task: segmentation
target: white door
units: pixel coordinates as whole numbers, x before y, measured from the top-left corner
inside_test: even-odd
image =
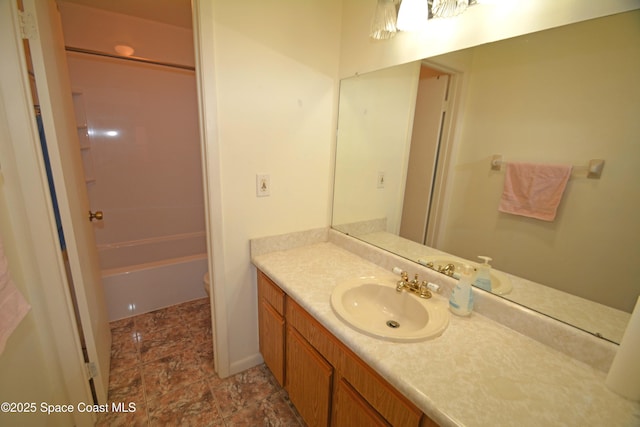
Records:
[[[430,207],[440,145],[441,133],[444,115],[449,75],[443,74],[432,77],[420,78],[416,102],[404,199],[400,231],[400,236],[421,244],[425,243]]]
[[[72,288],[76,296],[78,313],[89,361],[95,367],[92,374],[98,403],[107,403],[111,338],[94,234],[88,214],[90,209],[85,185],[80,148],[74,114],[71,88],[68,75],[60,17],[55,0],[23,0],[26,22],[32,22],[31,28],[26,30],[33,63],[37,90],[66,243],[72,280]]]

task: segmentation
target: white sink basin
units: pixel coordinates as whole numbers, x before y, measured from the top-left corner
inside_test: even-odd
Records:
[[[498,295],[505,295],[512,291],[512,285],[510,279],[503,273],[492,269],[490,274],[491,278],[491,292]],[[432,262],[435,269],[441,266],[445,266],[452,263],[455,267],[456,278],[458,278],[464,263],[474,266],[478,263],[476,263],[463,261],[459,259],[449,258],[429,258],[419,261],[424,265],[428,262]]]
[[[449,324],[449,314],[446,304],[435,299],[423,299],[405,290],[399,293],[395,289],[396,285],[394,279],[378,279],[374,277],[363,277],[339,284],[334,290],[331,296],[331,306],[340,319],[357,330],[369,335],[391,341],[400,341],[405,342],[426,340],[441,335]]]

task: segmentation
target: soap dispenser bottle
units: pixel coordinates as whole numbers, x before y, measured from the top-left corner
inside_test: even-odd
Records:
[[[471,284],[472,284],[474,273],[474,268],[466,264],[461,267],[460,278],[452,291],[449,303],[450,311],[459,316],[466,316],[470,315],[473,308],[473,293]]]
[[[491,266],[488,262],[492,260],[492,258],[485,256],[477,256],[485,262],[478,265],[477,269],[477,273],[474,285],[479,288],[490,292],[492,291],[491,274]]]

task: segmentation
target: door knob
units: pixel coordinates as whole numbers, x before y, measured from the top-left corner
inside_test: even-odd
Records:
[[[89,212],[89,221],[98,220],[102,220],[103,218],[103,212],[101,211],[97,211],[94,213],[90,211]]]

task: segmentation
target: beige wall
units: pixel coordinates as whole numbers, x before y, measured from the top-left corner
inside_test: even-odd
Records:
[[[203,18],[213,24],[213,40],[204,40],[208,61],[215,64],[209,73],[205,62],[203,87],[209,88],[207,103],[215,96],[215,104],[207,106],[207,145],[210,179],[209,205],[213,217],[220,219],[212,224],[214,278],[218,316],[224,311],[227,324],[230,373],[258,364],[257,313],[255,273],[250,263],[249,242],[251,238],[321,227],[329,225],[332,175],[332,153],[337,103],[337,79],[340,36],[340,0],[317,0],[300,2],[255,0],[251,1],[216,1]],[[256,174],[270,174],[271,193],[269,197],[256,198]]]
[[[44,402],[66,402],[67,398],[63,381],[59,374],[59,367],[52,355],[56,353],[55,348],[47,337],[50,331],[42,325],[44,305],[37,293],[37,283],[30,283],[29,279],[33,280],[33,274],[24,274],[23,268],[29,268],[21,260],[15,233],[16,225],[11,216],[11,209],[16,210],[15,197],[11,199],[14,205],[9,206],[6,193],[11,191],[8,187],[13,182],[6,182],[5,177],[0,173],[0,237],[8,261],[10,274],[17,288],[30,303],[32,309],[18,326],[7,342],[4,352],[0,356],[0,402]],[[38,411],[33,414],[14,414],[1,411],[0,416],[0,425],[68,425],[71,421],[67,415],[57,415],[50,417]],[[4,130],[7,126],[2,105],[0,105],[0,129]],[[9,136],[4,132],[0,132],[0,140]],[[3,157],[2,161],[7,162],[9,158]]]
[[[475,48],[471,67],[465,73],[469,80],[463,124],[458,143],[459,155],[455,165],[450,208],[444,215],[447,220],[437,247],[473,261],[479,255],[491,255],[495,267],[555,288],[630,312],[640,291],[640,284],[622,277],[636,277],[639,273],[640,246],[637,241],[640,231],[636,213],[640,208],[640,193],[636,190],[640,179],[639,111],[640,91],[636,78],[640,73],[640,25],[640,10]],[[555,221],[547,222],[500,213],[497,209],[504,179],[504,172],[491,172],[489,165],[492,154],[503,154],[504,160],[575,165],[573,177],[569,182]],[[606,159],[605,168],[601,180],[587,179],[585,168],[590,159]],[[612,280],[612,271],[623,275]]]

